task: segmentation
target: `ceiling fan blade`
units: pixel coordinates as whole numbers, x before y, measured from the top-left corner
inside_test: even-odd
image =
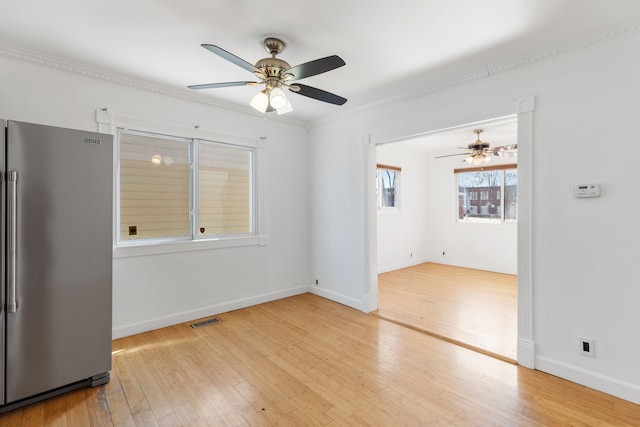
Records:
[[[293,75],[292,80],[297,80],[316,75],[338,68],[345,65],[345,62],[338,55],[333,55],[305,63],[292,67],[285,71],[285,73]]]
[[[209,44],[202,44],[201,46],[215,54],[243,68],[250,72],[255,73],[261,73],[260,70],[250,63],[217,46]]]
[[[337,105],[343,105],[347,100],[347,99],[326,91],[305,85],[300,84],[296,84],[289,87],[292,92],[308,97],[325,102],[330,103]]]
[[[232,82],[214,83],[207,84],[191,85],[187,87],[190,89],[204,89],[217,88],[230,87],[250,85],[257,85],[259,82],[245,81],[240,81],[236,82]]]
[[[517,144],[512,144],[508,145],[498,146],[491,149],[495,152],[501,151],[504,152],[512,152],[517,151]]]
[[[466,155],[467,156],[471,155],[471,153],[458,153],[460,154],[455,154],[445,155],[434,157],[436,158],[440,158],[456,156]]]

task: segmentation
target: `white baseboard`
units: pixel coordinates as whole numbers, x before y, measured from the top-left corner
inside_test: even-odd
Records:
[[[430,259],[424,262],[430,262],[461,267],[479,270],[513,275],[517,275],[517,268],[512,269],[510,268],[505,268],[501,265],[492,265],[474,262],[469,262],[469,260],[461,260],[453,259],[442,257],[435,257],[437,258]]]
[[[243,308],[284,298],[305,293],[309,291],[308,285],[303,285],[241,299],[228,301],[217,304],[159,317],[132,324],[116,327],[112,329],[112,339],[120,338],[165,327],[174,325]]]
[[[535,368],[535,346],[534,342],[528,340],[520,339],[520,337],[517,341],[517,361],[518,365],[528,368],[533,369]]]
[[[378,265],[378,274],[384,273],[414,266],[422,264],[430,261],[430,259],[425,258],[423,259],[412,259],[405,262],[388,265]]]
[[[603,392],[640,405],[640,387],[614,378],[603,375],[578,367],[545,357],[537,356],[535,360],[536,369]]]
[[[437,257],[435,258],[428,258],[412,260],[406,262],[387,265],[378,265],[378,274],[394,271],[429,262],[448,265],[479,270],[495,272],[499,273],[516,275],[518,271],[503,268],[503,266],[491,265],[470,262],[467,260],[459,260]]]
[[[311,285],[308,289],[308,292],[339,303],[356,309],[361,311],[368,312],[368,307],[365,307],[365,302],[351,297],[346,296],[342,294],[316,286]]]

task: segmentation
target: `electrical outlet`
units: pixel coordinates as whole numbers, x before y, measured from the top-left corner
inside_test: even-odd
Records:
[[[587,356],[591,357],[595,357],[595,342],[593,339],[589,338],[580,337],[579,340],[579,349],[581,354]]]
[[[445,256],[445,251],[442,251],[442,256]]]
[[[317,278],[315,281],[316,286],[317,285],[319,285],[319,281]]]

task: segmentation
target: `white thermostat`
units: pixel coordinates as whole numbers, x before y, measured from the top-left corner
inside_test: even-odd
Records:
[[[576,198],[581,198],[600,197],[600,184],[581,184],[575,186],[574,193]]]

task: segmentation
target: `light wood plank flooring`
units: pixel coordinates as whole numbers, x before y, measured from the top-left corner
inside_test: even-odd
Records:
[[[309,294],[305,294],[220,315],[221,322],[194,330],[183,324],[113,341],[113,367],[111,383],[95,389],[77,391],[0,416],[1,426],[247,426],[285,426],[426,425],[536,426],[561,425],[640,425],[640,406],[610,396],[540,372],[519,367]]]
[[[432,263],[426,263],[378,275],[378,316],[476,350],[515,363],[517,343],[517,276]]]

